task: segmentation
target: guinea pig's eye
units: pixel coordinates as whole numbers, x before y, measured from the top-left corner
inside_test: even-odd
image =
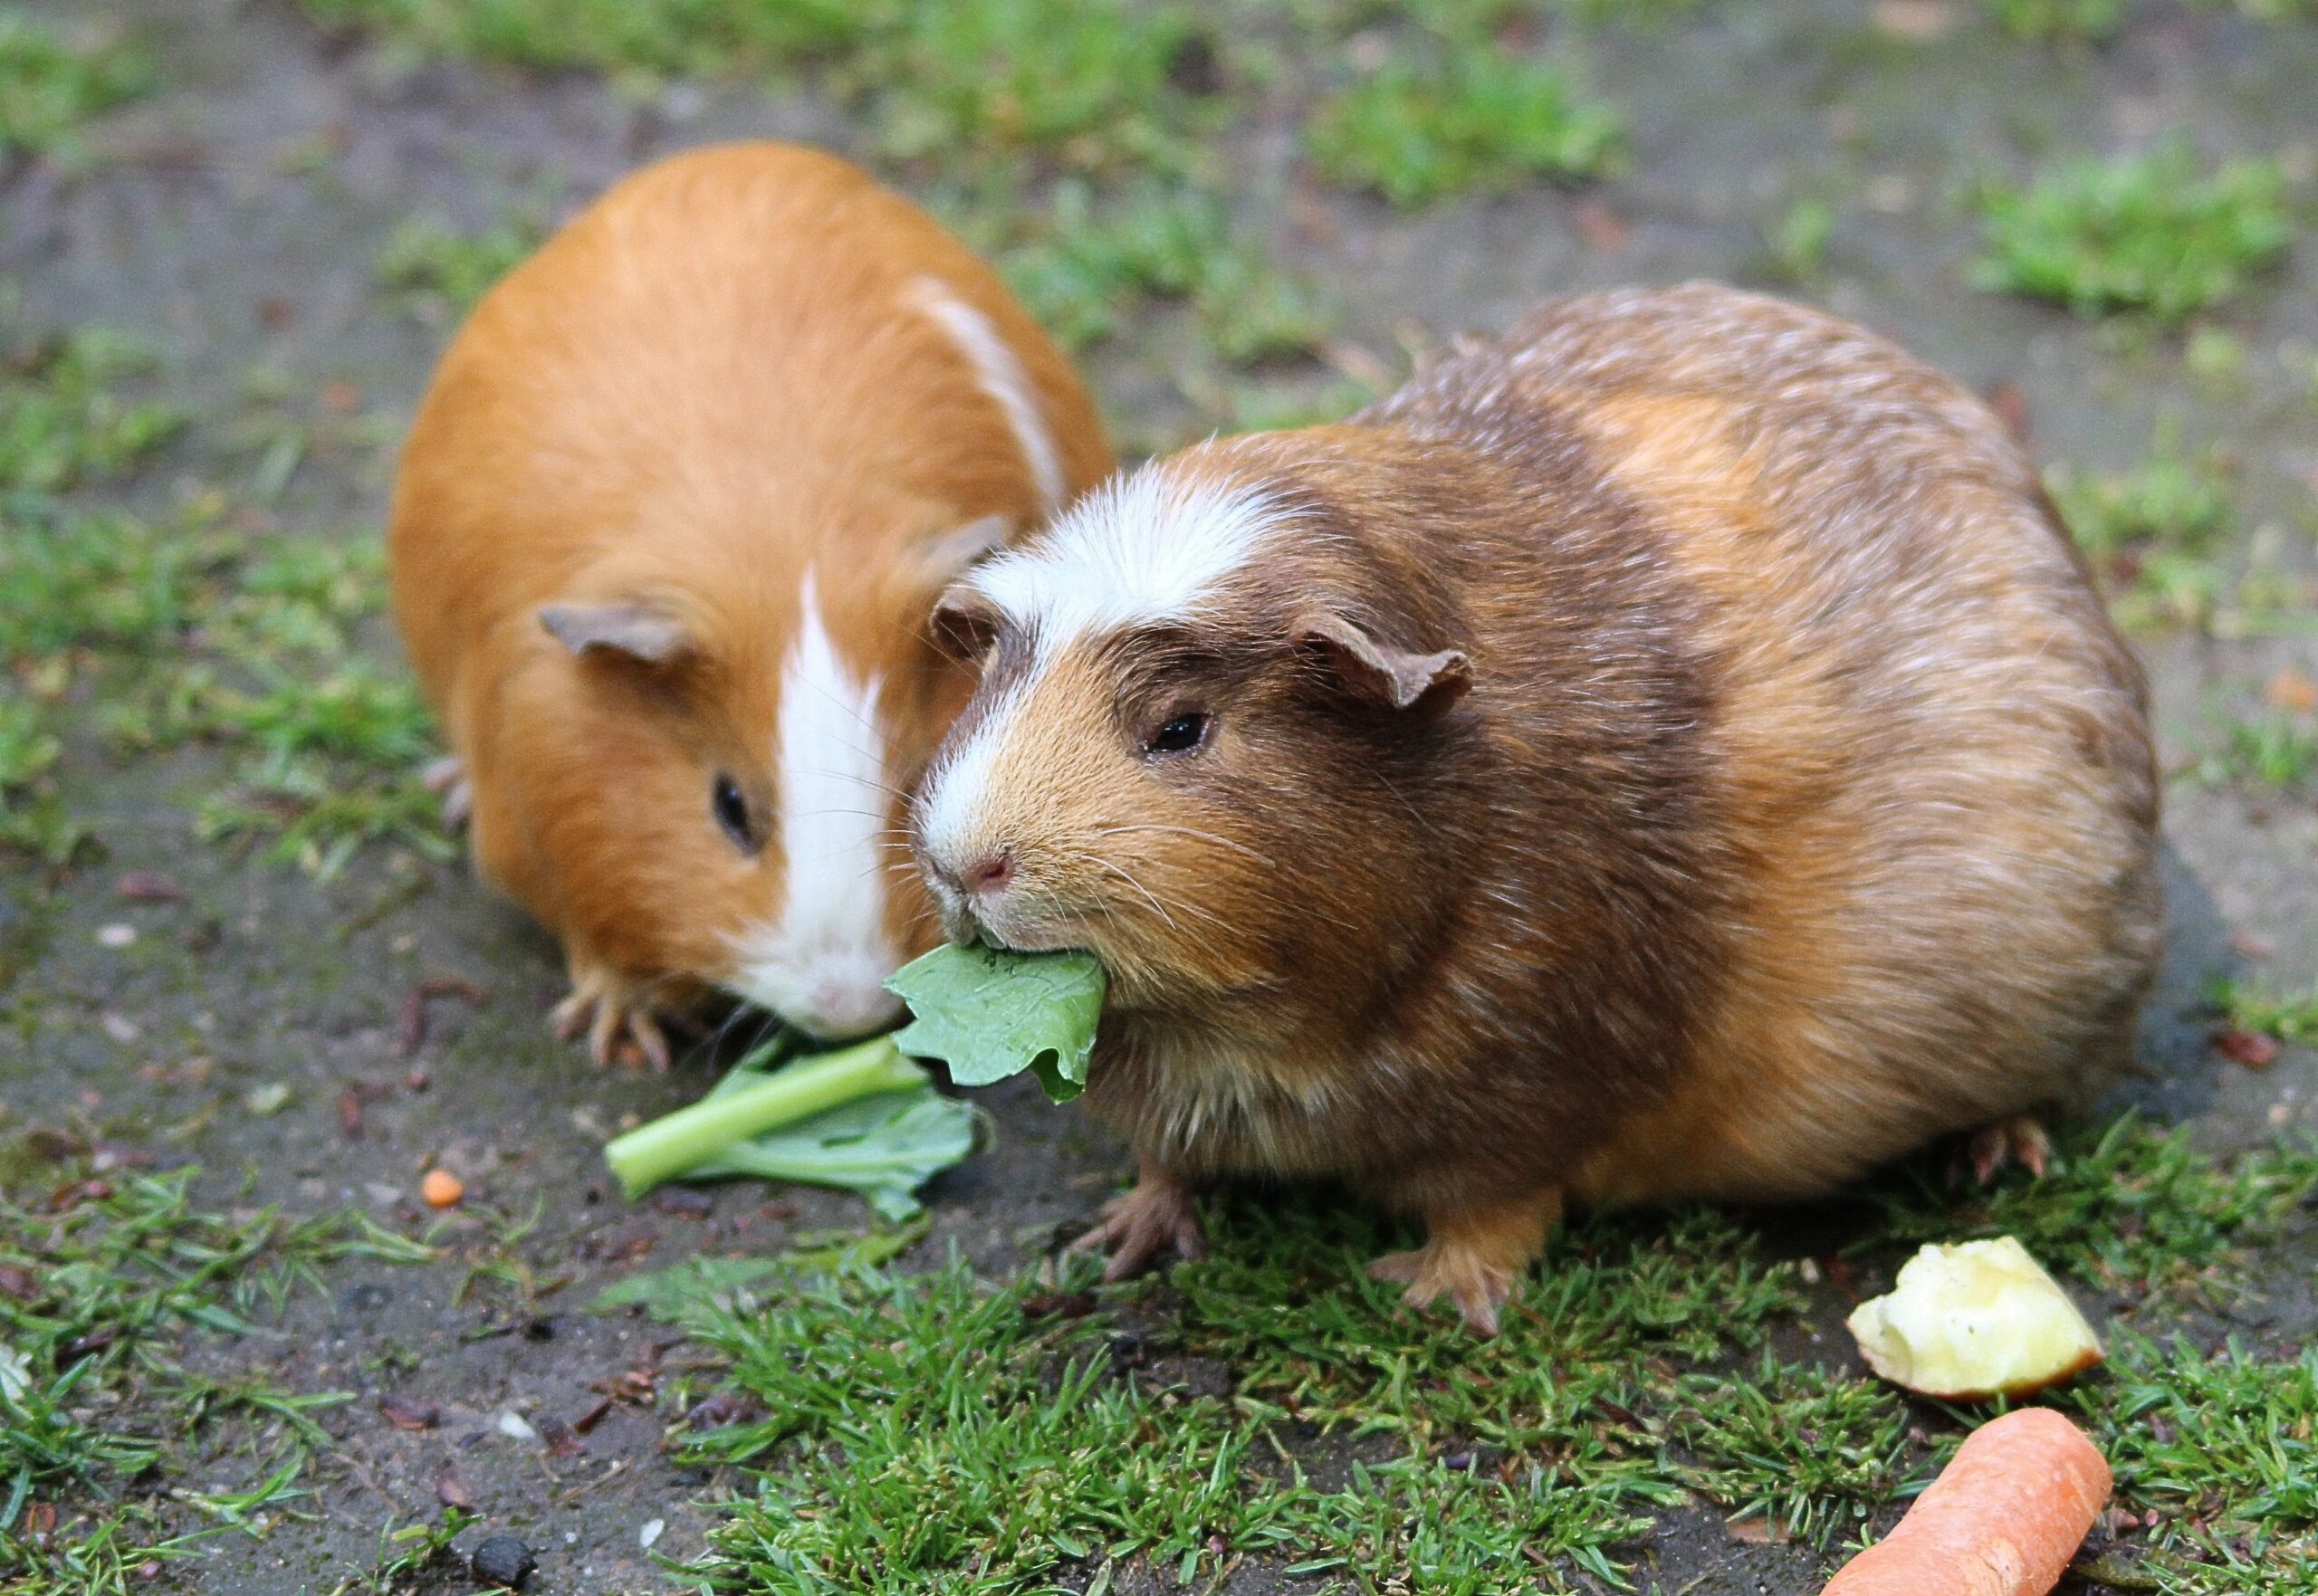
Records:
[[[715,778],[712,790],[712,811],[718,824],[735,846],[746,852],[755,853],[759,844],[747,799],[734,780],[721,773]]]
[[[1162,725],[1145,741],[1145,752],[1163,755],[1185,753],[1196,750],[1207,741],[1212,724],[1212,716],[1202,712],[1191,712],[1175,716]]]

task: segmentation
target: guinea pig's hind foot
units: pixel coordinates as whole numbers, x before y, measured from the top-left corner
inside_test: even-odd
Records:
[[[1069,1243],[1071,1252],[1107,1249],[1111,1255],[1105,1267],[1105,1279],[1113,1283],[1140,1274],[1169,1252],[1188,1262],[1204,1258],[1206,1250],[1191,1186],[1182,1176],[1145,1161],[1140,1168],[1136,1186],[1106,1204],[1097,1226]]]
[[[659,1021],[642,996],[620,978],[599,969],[575,974],[572,991],[551,1013],[551,1026],[557,1039],[569,1042],[587,1034],[590,1056],[598,1066],[647,1064],[657,1073],[667,1073],[672,1064],[671,1048]]]
[[[471,817],[473,808],[473,787],[465,773],[463,764],[455,756],[447,756],[429,763],[421,774],[425,789],[441,798],[441,822],[446,831],[455,831],[463,827]]]
[[[1991,1123],[1972,1133],[1964,1145],[1963,1158],[1978,1187],[1988,1188],[2007,1167],[2018,1166],[2033,1178],[2041,1179],[2045,1174],[2052,1152],[2050,1138],[2040,1121],[2030,1115],[2019,1115]]]
[[[1380,1257],[1366,1270],[1373,1279],[1405,1285],[1403,1299],[1413,1308],[1424,1309],[1446,1295],[1455,1305],[1470,1331],[1481,1337],[1495,1336],[1500,1325],[1500,1311],[1522,1275],[1537,1258],[1561,1211],[1561,1197],[1557,1190],[1526,1200],[1427,1217],[1428,1240],[1422,1248]]]

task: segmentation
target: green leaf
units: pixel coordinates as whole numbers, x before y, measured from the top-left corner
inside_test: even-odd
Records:
[[[1032,1068],[1052,1102],[1067,1102],[1082,1093],[1107,981],[1100,960],[1083,951],[1022,953],[978,946],[944,945],[908,964],[886,983],[909,1004],[915,1018],[894,1037],[898,1047],[912,1056],[943,1059],[959,1085],[981,1086]]]
[[[973,1150],[976,1113],[972,1104],[942,1095],[929,1085],[908,1092],[885,1094],[829,1108],[808,1120],[738,1142],[685,1172],[685,1180],[742,1176],[815,1184],[857,1191],[885,1219],[900,1220],[918,1211],[915,1189],[934,1174],[962,1161]]]

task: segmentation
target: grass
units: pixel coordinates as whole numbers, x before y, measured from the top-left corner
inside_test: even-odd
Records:
[[[1225,1580],[1242,1561],[1364,1591],[1561,1590],[1624,1582],[1657,1515],[1694,1498],[1827,1549],[1868,1535],[1932,1475],[1961,1431],[1827,1354],[1786,1351],[1818,1294],[1752,1224],[1710,1211],[1578,1221],[1558,1236],[1493,1343],[1477,1343],[1440,1316],[1411,1315],[1359,1266],[1394,1239],[1373,1222],[1313,1200],[1240,1198],[1210,1205],[1211,1257],[1155,1282],[1078,1297],[1031,1278],[985,1284],[956,1262],[920,1276],[854,1269],[690,1321],[764,1417],[678,1440],[690,1461],[742,1466],[757,1482],[736,1499],[696,1574],[719,1590],[1011,1592],[1107,1582],[1124,1561],[1146,1562],[1192,1586]],[[2146,1323],[2232,1290],[2249,1257],[2318,1186],[2318,1153],[2276,1149],[2217,1165],[2174,1135],[2129,1122],[2069,1140],[2051,1178],[2006,1182],[1974,1205],[1898,1180],[1878,1188],[1853,1250],[1889,1261],[1919,1237],[2007,1232],[2101,1293],[2140,1292]],[[2311,1359],[2194,1350],[2122,1331],[2112,1370],[2064,1394],[2118,1463],[2122,1503],[2166,1514],[2162,1564],[2179,1589],[2232,1589],[2232,1559],[2270,1577],[2294,1566],[2318,1516],[2318,1454],[2309,1429]]]
[[[251,1377],[225,1382],[187,1371],[180,1357],[188,1336],[243,1339],[261,1333],[254,1324],[328,1265],[356,1257],[407,1265],[430,1257],[429,1249],[352,1214],[292,1221],[270,1209],[228,1217],[200,1209],[190,1196],[195,1171],[92,1177],[85,1166],[29,1167],[19,1158],[20,1177],[0,1199],[0,1573],[14,1576],[1,1591],[95,1592],[127,1589],[140,1565],[185,1554],[203,1529],[260,1533],[290,1498],[322,1435],[312,1415],[348,1399],[343,1392],[296,1392]],[[246,1487],[172,1487],[197,1469],[205,1481],[237,1460],[249,1470]]]
[[[1317,106],[1307,131],[1307,148],[1322,173],[1338,184],[1379,194],[1397,206],[1410,209],[1456,193],[1503,193],[1534,178],[1578,183],[1610,171],[1622,146],[1622,119],[1616,110],[1582,97],[1565,71],[1480,43],[1419,62],[1399,54]]]
[[[645,79],[721,75],[742,70],[769,71],[839,57],[860,45],[899,6],[843,0],[781,0],[777,4],[722,4],[693,0],[299,0],[300,8],[320,25],[333,32],[378,31],[421,52],[501,62],[544,72],[591,70]]]
[[[116,42],[85,46],[65,41],[17,5],[0,5],[0,162],[14,155],[46,153],[66,144],[83,123],[149,91],[155,78],[152,63],[141,51]]]
[[[200,804],[199,827],[206,836],[270,835],[278,855],[330,874],[363,843],[388,836],[438,856],[447,850],[416,773],[430,747],[427,713],[412,683],[356,648],[357,634],[385,607],[383,559],[376,542],[239,530],[226,522],[223,500],[201,495],[165,516],[136,514],[101,502],[151,465],[186,423],[174,406],[127,397],[150,359],[102,330],[84,330],[60,339],[26,340],[0,384],[0,663],[16,666],[0,700],[0,790],[8,794],[0,842],[54,860],[71,855],[86,834],[59,794],[83,761],[60,738],[61,717],[79,705],[115,753],[205,742],[229,755],[228,779]]]
[[[2192,769],[2196,779],[2209,786],[2246,785],[2277,792],[2306,788],[2318,768],[2318,728],[2309,716],[2273,710],[2256,717],[2224,722],[2222,742],[2197,760]]]
[[[2275,160],[2236,160],[2208,171],[2187,143],[2177,139],[2144,152],[2107,161],[2082,159],[2051,168],[2026,186],[1991,184],[1979,198],[1985,251],[1970,263],[1969,277],[1977,287],[2054,301],[2084,315],[2135,311],[2169,324],[2231,301],[2258,272],[2281,258],[2292,236],[2282,172]]]
[[[2215,999],[2227,1029],[2271,1036],[2291,1043],[2318,1043],[2318,987],[2300,994],[2280,996],[2245,982],[2223,981],[2216,989]]]
[[[186,415],[173,405],[124,397],[122,386],[148,373],[154,363],[148,350],[101,329],[84,328],[53,338],[20,338],[0,360],[0,504],[29,493],[54,493],[124,472],[144,461],[185,426]]]
[[[1187,157],[1186,133],[1211,117],[1212,95],[1190,91],[1183,84],[1213,72],[1189,64],[1220,60],[1222,44],[1190,7],[1179,5],[1128,5],[1120,0],[981,0],[972,5],[924,4],[905,7],[905,21],[879,43],[873,72],[883,87],[877,100],[880,141],[887,154],[905,159],[965,156],[982,162],[1035,153],[1072,170],[1102,170],[1136,162],[1177,167]]]
[[[2241,1276],[2250,1249],[2271,1238],[2318,1188],[2318,1150],[2280,1147],[2221,1166],[2192,1148],[2185,1137],[2128,1116],[2093,1137],[2080,1134],[2042,1181],[2005,1183],[1961,1202],[1928,1171],[1877,1189],[1880,1238],[1911,1243],[2012,1235],[2046,1264],[2111,1294],[2204,1301]]]
[[[417,307],[431,320],[442,326],[465,314],[496,282],[531,253],[545,237],[546,228],[535,216],[524,215],[504,220],[479,233],[463,233],[436,216],[412,216],[398,224],[379,253],[374,272],[380,285]]]
[[[2253,1596],[2318,1589],[2318,1452],[2312,1442],[2318,1423],[2318,1350],[2269,1359],[2250,1353],[2237,1338],[2206,1351],[2178,1336],[2161,1343],[2128,1333],[2117,1339],[2110,1379],[2073,1392],[2072,1402],[2103,1438],[2121,1499],[2157,1513],[2150,1563],[2166,1591],[2241,1592]]]
[[[1073,180],[1057,186],[1045,215],[1018,226],[1016,237],[997,246],[997,263],[1011,285],[1048,330],[1068,349],[1084,349],[1117,335],[1127,322],[1160,302],[1188,302],[1208,345],[1227,362],[1240,365],[1309,350],[1324,338],[1329,322],[1306,284],[1276,268],[1239,233],[1222,203],[1194,186],[1150,177],[1099,203],[1091,186]]]
[[[1988,12],[2007,33],[2017,38],[2051,42],[2102,43],[2115,37],[2123,25],[2123,0],[1987,0]]]
[[[2064,523],[2104,580],[2118,620],[2131,630],[2163,624],[2203,625],[2212,617],[2223,584],[2217,555],[2234,528],[2226,463],[2217,450],[2194,455],[2184,450],[2172,428],[2161,429],[2150,454],[2137,465],[2117,473],[2090,473],[2059,466],[2047,473],[2047,484]]]
[[[1699,1491],[1738,1520],[1760,1519],[1779,1536],[1827,1545],[1841,1538],[1870,1538],[1869,1520],[1920,1480],[1922,1456],[1908,1445],[1909,1409],[1886,1388],[1860,1379],[1766,1354],[1732,1373],[1718,1371],[1690,1376],[1681,1388],[1684,1401],[1669,1420],[1671,1435],[1701,1460],[1691,1471]]]

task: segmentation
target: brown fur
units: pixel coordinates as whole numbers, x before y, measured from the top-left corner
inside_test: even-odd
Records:
[[[1158,1196],[1116,1212],[1101,1235],[1130,1253],[1181,1218],[1169,1192],[1217,1174],[1334,1175],[1428,1221],[1426,1252],[1378,1266],[1422,1302],[1446,1294],[1482,1329],[1561,1203],[1806,1197],[1933,1137],[2075,1101],[2129,1041],[2157,949],[2156,788],[2141,676],[2002,424],[1956,385],[1856,328],[1775,301],[1697,285],[1562,301],[1339,426],[1204,444],[1154,469],[1265,492],[1286,527],[1185,619],[1078,645],[1023,689],[1030,643],[1000,625],[986,680],[950,746],[1001,712],[1011,731],[982,786],[967,850],[1007,850],[1015,866],[1004,898],[970,902],[949,858],[927,856],[953,912],[1024,945],[1086,945],[1116,976],[1086,1101],[1134,1141]],[[1397,710],[1354,692],[1306,622],[1317,605],[1410,658],[1466,657],[1470,683]],[[1196,753],[1137,757],[1148,728],[1193,706],[1215,717]]]
[[[449,349],[418,414],[400,466],[388,536],[398,621],[473,791],[474,855],[484,874],[564,940],[577,997],[599,999],[599,1046],[632,1017],[639,1020],[727,977],[733,932],[780,914],[786,876],[777,836],[753,858],[738,852],[713,824],[706,798],[714,770],[730,770],[759,807],[769,803],[781,666],[797,626],[800,579],[813,567],[830,638],[855,670],[884,680],[880,707],[896,786],[910,783],[971,685],[924,638],[924,616],[945,579],[940,537],[985,515],[1027,529],[1043,513],[1022,448],[957,344],[908,301],[914,282],[930,276],[991,322],[1030,376],[1071,492],[1100,478],[1113,464],[1098,419],[1068,365],[982,264],[921,212],[840,160],[802,148],[756,143],[697,151],[655,166],[616,186],[488,294]],[[695,646],[664,668],[599,650],[577,658],[541,626],[542,606],[640,601],[683,622]],[[888,917],[899,947],[926,941],[923,898],[897,855]]]

